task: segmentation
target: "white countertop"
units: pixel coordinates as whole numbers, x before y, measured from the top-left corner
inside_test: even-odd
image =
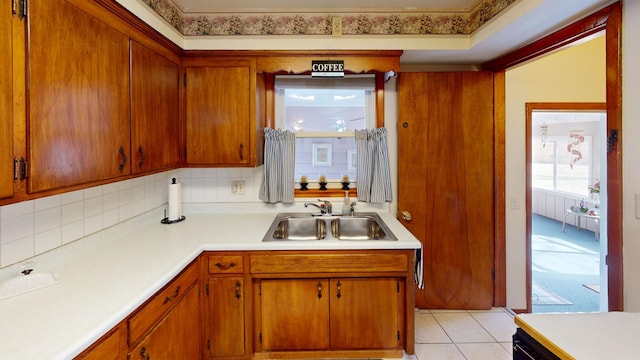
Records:
[[[562,359],[596,360],[609,359],[636,359],[640,357],[640,343],[637,338],[640,333],[640,313],[615,312],[607,313],[581,313],[559,314],[522,314],[515,317],[516,324],[543,345]]]
[[[262,242],[263,237],[275,217],[275,213],[187,213],[185,222],[168,225],[161,224],[162,209],[157,209],[126,222],[76,241],[32,259],[35,264],[35,272],[48,272],[57,274],[60,280],[57,284],[13,297],[0,300],[0,359],[71,359],[125,318],[148,298],[167,283],[204,250],[250,250],[417,249],[421,244],[389,213],[379,213],[399,241],[300,241]],[[21,269],[19,264],[0,270],[0,282],[18,275]]]

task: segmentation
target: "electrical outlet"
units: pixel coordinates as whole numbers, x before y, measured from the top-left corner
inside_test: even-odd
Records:
[[[342,17],[337,16],[333,16],[335,17],[332,17],[332,36],[337,37],[343,36],[342,35]]]
[[[231,194],[234,195],[243,195],[245,192],[245,182],[241,180],[236,180],[238,181],[231,181]]]

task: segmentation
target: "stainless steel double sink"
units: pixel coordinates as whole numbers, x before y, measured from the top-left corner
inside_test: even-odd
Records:
[[[379,240],[396,241],[397,239],[377,213],[360,213],[353,215],[338,216],[328,215],[315,216],[308,213],[278,213],[262,241],[294,241],[317,240],[351,240],[355,241],[370,240]]]

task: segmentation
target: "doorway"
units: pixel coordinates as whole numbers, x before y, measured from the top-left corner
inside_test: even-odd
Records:
[[[606,186],[606,103],[527,103],[527,148],[529,193],[531,208],[528,212],[531,233],[528,237],[530,256],[531,288],[531,309],[533,313],[556,312],[594,312],[607,310],[607,276],[604,261],[607,251],[606,207],[607,199],[601,185]]]

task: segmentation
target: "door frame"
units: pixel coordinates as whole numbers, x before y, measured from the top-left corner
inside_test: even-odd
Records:
[[[532,312],[532,214],[532,140],[533,136],[532,121],[532,115],[533,111],[538,110],[573,111],[577,112],[584,111],[606,111],[606,103],[594,102],[567,102],[563,103],[559,102],[527,102],[526,107],[525,144],[526,148],[526,248],[526,286],[527,312]]]
[[[531,60],[537,57],[559,49],[599,32],[605,29],[606,55],[606,89],[607,135],[617,130],[617,142],[611,142],[607,157],[607,177],[608,221],[607,232],[608,240],[607,251],[609,311],[624,311],[623,295],[622,182],[622,82],[621,75],[622,63],[621,48],[622,4],[618,1],[543,38],[503,56],[483,64],[482,68],[496,72],[494,91],[496,101],[495,120],[495,138],[496,146],[495,157],[496,191],[495,207],[496,229],[495,247],[496,261],[495,270],[496,306],[506,306],[506,243],[505,220],[506,207],[505,192],[505,94],[505,70],[511,67]],[[532,205],[527,203],[527,210]]]

